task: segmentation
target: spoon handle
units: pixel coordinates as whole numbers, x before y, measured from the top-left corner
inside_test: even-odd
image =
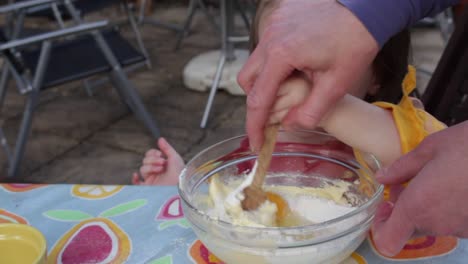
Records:
[[[258,166],[253,180],[252,185],[257,187],[261,189],[266,175],[269,168],[276,142],[278,129],[279,129],[279,124],[275,124],[266,127],[264,131],[265,138],[262,146],[259,153],[258,162]]]

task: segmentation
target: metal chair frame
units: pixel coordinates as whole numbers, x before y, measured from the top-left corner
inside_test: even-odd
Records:
[[[139,50],[146,59],[144,63],[134,65],[125,68],[126,74],[145,66],[150,70],[152,66],[149,54],[143,42],[141,33],[133,10],[133,5],[127,1],[121,0],[121,4],[127,16],[127,18],[121,21],[109,22],[109,27],[119,27],[125,24],[129,24],[135,36],[137,45]],[[58,25],[61,29],[66,28],[62,13],[60,10],[59,6],[63,5],[63,1],[39,0],[33,0],[38,2],[34,6],[30,7],[25,12],[21,13],[21,17],[14,18],[14,15],[6,19],[10,24],[15,20],[20,20],[19,28],[15,30],[17,32],[14,37],[18,37],[21,33],[23,21],[27,15],[47,9],[52,9],[53,15]],[[89,96],[92,96],[94,88],[107,82],[108,78],[97,78],[96,80],[88,79],[83,80],[83,84],[86,91]],[[14,0],[10,0],[10,3],[20,7],[26,5],[24,4],[30,1],[23,1],[15,3]],[[77,11],[80,17],[82,14],[79,9]],[[0,82],[0,90],[2,86],[5,84]],[[73,3],[80,0],[72,0]],[[2,72],[6,69],[3,69],[1,74],[7,74]]]
[[[159,138],[160,134],[158,127],[145,107],[133,84],[129,81],[119,62],[102,35],[101,30],[108,26],[108,22],[84,23],[78,12],[70,0],[65,0],[63,3],[73,19],[75,26],[45,33],[40,35],[7,41],[7,42],[0,45],[0,53],[5,59],[4,67],[24,85],[24,87],[18,86],[20,93],[27,95],[27,99],[19,131],[14,149],[10,148],[0,125],[0,143],[4,148],[8,158],[8,178],[17,175],[25,149],[34,111],[37,103],[50,57],[52,46],[52,42],[58,39],[87,33],[91,34],[98,47],[111,67],[109,78],[122,100],[144,123],[154,138]],[[37,66],[35,71],[30,78],[18,71],[15,62],[18,48],[41,44],[41,48]],[[24,3],[11,5],[4,7],[0,7],[0,14],[8,12],[14,12],[22,16],[25,10],[30,7],[34,7],[41,4],[54,2],[50,0],[34,0]],[[6,84],[0,87],[0,110],[3,105],[2,103],[6,93]],[[0,82],[2,84],[8,81],[8,75],[3,70]],[[13,32],[13,36],[19,32],[20,25],[15,24]]]

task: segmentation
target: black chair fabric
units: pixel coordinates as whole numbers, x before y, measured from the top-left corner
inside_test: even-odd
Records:
[[[20,61],[11,51],[12,50],[7,50],[3,51],[4,56],[8,58],[8,59],[15,68],[17,72],[21,74],[25,71],[25,67],[24,66]],[[8,41],[8,39],[5,34],[4,29],[0,27],[0,44],[4,43]]]
[[[110,71],[111,67],[92,36],[90,34],[70,40],[66,40],[53,45],[50,58],[42,87],[44,89],[72,81],[88,77],[95,74]],[[103,33],[103,36],[121,65],[126,66],[141,62],[143,62],[146,58],[121,36],[118,31],[112,30]],[[40,49],[35,49],[22,52],[22,56],[25,66],[34,71],[36,70]]]

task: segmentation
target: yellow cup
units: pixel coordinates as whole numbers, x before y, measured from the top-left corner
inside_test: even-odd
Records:
[[[36,264],[46,264],[46,240],[40,231],[30,226],[22,224],[14,224],[6,223],[4,224],[0,224],[0,263]]]

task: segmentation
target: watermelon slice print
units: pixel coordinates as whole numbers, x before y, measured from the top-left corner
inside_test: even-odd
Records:
[[[181,199],[179,195],[175,195],[167,200],[160,209],[156,217],[155,221],[164,221],[159,226],[159,230],[162,230],[174,225],[178,225],[184,228],[190,228],[188,221],[184,217],[181,203]]]
[[[65,233],[54,245],[48,257],[48,263],[67,264],[92,263],[124,263],[130,254],[132,249],[130,240],[127,234],[114,222],[107,218],[124,214],[135,210],[145,205],[148,201],[142,199],[120,204],[103,212],[98,217],[94,217],[84,212],[73,210],[52,210],[44,212],[44,216],[51,219],[64,222],[76,221],[80,222]]]

